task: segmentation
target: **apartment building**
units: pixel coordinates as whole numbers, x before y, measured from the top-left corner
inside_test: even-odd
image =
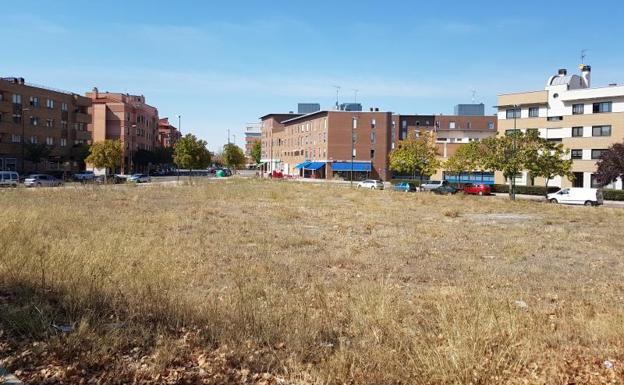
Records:
[[[77,94],[26,83],[23,78],[10,78],[0,78],[0,170],[19,171],[22,175],[36,170],[47,172],[76,172],[81,168],[80,160],[74,156],[76,146],[91,143],[92,137],[87,127],[92,121],[88,110],[91,105],[90,100]],[[27,143],[44,144],[51,150],[49,156],[37,165],[28,162]]]
[[[548,78],[544,90],[499,95],[498,100],[498,130],[502,135],[516,129],[524,131],[531,129],[537,129],[542,137],[550,141],[562,143],[569,150],[573,162],[572,169],[575,178],[572,182],[566,178],[556,177],[548,185],[563,187],[594,187],[598,185],[595,178],[596,165],[602,153],[611,145],[624,139],[624,86],[613,84],[603,87],[591,88],[591,66],[581,65],[579,74],[568,74],[566,69],[559,70],[557,74]],[[540,178],[533,179],[526,171],[516,176],[516,184],[521,185],[544,185],[545,181]],[[496,183],[506,183],[505,177],[500,173],[496,173]],[[623,181],[619,180],[609,187],[621,189]]]
[[[261,141],[261,123],[248,123],[245,128],[245,133],[244,131],[245,139],[245,156],[250,159],[252,149],[255,144],[256,143]]]
[[[88,129],[92,132],[94,142],[109,140],[118,140],[122,141],[123,157],[121,173],[132,173],[138,169],[134,163],[134,154],[139,150],[151,151],[159,145],[158,127],[159,123],[158,110],[147,104],[143,95],[132,95],[120,93],[99,92],[95,87],[92,92],[87,92],[85,96],[93,102],[90,111],[93,120]]]
[[[496,134],[496,116],[402,115],[372,109],[366,112],[354,111],[321,111],[305,115],[293,114],[269,114],[261,118],[262,161],[267,163],[267,170],[279,170],[286,174],[306,177],[331,179],[335,177],[350,178],[351,169],[352,139],[353,141],[353,158],[355,177],[359,179],[370,177],[385,180],[403,176],[394,174],[389,168],[389,153],[412,132],[429,131],[434,132],[440,156],[445,159],[453,154],[460,145]],[[446,176],[441,169],[436,177],[442,178]],[[493,183],[493,173],[488,180]]]
[[[167,117],[159,119],[158,124],[158,138],[157,143],[159,147],[166,148],[170,148],[174,147],[175,143],[182,137],[181,132],[174,125],[170,124],[169,119]]]

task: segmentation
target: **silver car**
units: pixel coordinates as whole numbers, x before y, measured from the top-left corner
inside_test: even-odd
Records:
[[[147,183],[151,182],[151,178],[149,175],[145,174],[134,174],[130,176],[127,179],[128,182],[143,183]]]
[[[24,185],[27,187],[50,187],[61,186],[65,183],[63,181],[51,175],[43,174],[32,174],[24,180]]]
[[[357,184],[357,188],[361,188],[374,189],[383,190],[384,188],[383,182],[379,180],[366,180],[362,181]]]

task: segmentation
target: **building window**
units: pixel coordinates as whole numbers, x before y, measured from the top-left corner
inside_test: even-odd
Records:
[[[611,126],[593,126],[592,129],[592,136],[596,137],[599,136],[611,136]]]
[[[374,158],[375,154],[375,150],[373,149],[371,149],[370,152],[370,157],[371,159]]]
[[[21,106],[22,102],[21,95],[19,94],[13,94],[12,96],[12,100],[13,104],[20,104]]]
[[[467,122],[467,127],[465,128],[469,129],[472,129],[472,123],[471,122]]]
[[[597,176],[596,174],[591,174],[590,179],[590,187],[593,188],[598,188],[602,187],[598,181]]]
[[[506,118],[509,119],[520,118],[521,116],[521,109],[517,108],[513,108],[515,109],[507,109],[506,112]]]
[[[376,128],[376,119],[372,119],[371,122],[371,128],[374,129]]]
[[[46,145],[51,146],[54,144],[54,139],[51,137],[47,137],[46,140]]]
[[[40,98],[31,96],[30,99],[30,106],[38,108],[39,106],[39,99]]]
[[[55,127],[54,126],[54,120],[52,119],[46,119],[46,127],[51,128]]]
[[[572,149],[571,152],[571,159],[577,160],[581,160],[582,158],[582,150],[580,149]]]
[[[22,116],[19,114],[14,114],[13,117],[13,123],[17,123],[15,124],[21,123],[22,119]]]
[[[572,137],[583,137],[583,127],[572,127]]]
[[[572,110],[572,114],[575,115],[584,114],[584,104],[574,104]]]
[[[455,129],[456,127],[456,123],[454,121],[450,121],[449,124],[449,129]]]
[[[563,116],[551,116],[553,117],[548,117],[547,120],[550,121],[559,121],[563,120]]]
[[[376,140],[376,134],[375,132],[371,132],[371,143],[374,144],[375,144]]]
[[[528,110],[528,115],[530,118],[534,118],[539,117],[539,107],[530,107]]]
[[[65,147],[67,144],[67,139],[65,138],[60,138],[60,145],[61,147]]]
[[[593,106],[593,113],[605,113],[612,112],[612,102],[600,102],[598,103],[594,103]]]
[[[61,104],[61,111],[68,111],[68,107],[67,103],[63,102]]]
[[[506,130],[505,131],[505,135],[510,135],[521,131],[518,129],[508,129]]]
[[[21,141],[21,137],[20,135],[12,134],[12,143],[20,143]]]
[[[352,127],[353,129],[357,129],[357,118],[353,118],[352,121]]]
[[[46,108],[51,109],[55,108],[54,107],[54,100],[50,99],[46,99]]]
[[[63,129],[67,129],[68,127],[68,122],[66,121],[61,121],[61,128]]]
[[[528,133],[533,134],[537,134],[535,135],[539,136],[539,129],[535,128],[530,128],[526,129],[526,131],[527,134],[530,134]]]
[[[32,116],[31,118],[30,116],[30,124],[34,126],[37,126],[39,122],[39,121],[38,117],[36,117]]]
[[[38,143],[38,139],[37,136],[31,136],[30,139],[30,143],[32,144],[36,144]]]
[[[490,129],[494,129],[494,122],[488,122],[487,126],[489,130]]]
[[[592,149],[591,152],[591,159],[596,160],[596,159],[600,159],[603,154],[604,153],[608,150],[604,149]]]
[[[5,171],[16,171],[17,169],[17,159],[13,158],[6,158],[5,161]]]

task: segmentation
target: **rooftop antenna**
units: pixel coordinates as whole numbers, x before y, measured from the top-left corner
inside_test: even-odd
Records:
[[[586,52],[589,50],[587,49],[582,49],[581,52],[581,56],[580,54],[581,60],[581,64],[585,64]]]
[[[333,86],[336,90],[336,110],[339,110],[339,95],[341,88],[341,86],[337,85],[333,85],[332,88]]]
[[[472,104],[475,104],[476,102],[476,93],[477,93],[476,89],[472,89],[471,91],[472,95]]]
[[[354,95],[354,103],[357,104],[357,95],[359,91],[358,89],[353,89]]]

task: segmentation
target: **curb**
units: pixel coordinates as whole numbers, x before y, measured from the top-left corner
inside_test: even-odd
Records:
[[[4,382],[0,382],[4,385],[23,385],[23,383],[16,377],[7,371],[3,368],[0,367],[0,379]]]

